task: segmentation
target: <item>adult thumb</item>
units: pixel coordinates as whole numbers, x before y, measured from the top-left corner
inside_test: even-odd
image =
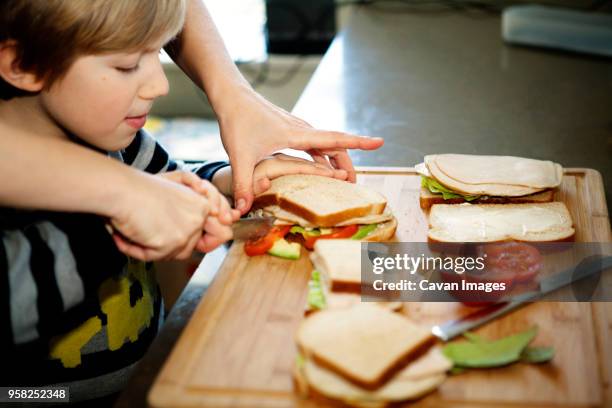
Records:
[[[254,198],[253,189],[253,173],[255,164],[249,161],[230,160],[232,168],[233,178],[232,182],[234,195],[235,208],[239,210],[242,216],[246,213],[251,206]]]

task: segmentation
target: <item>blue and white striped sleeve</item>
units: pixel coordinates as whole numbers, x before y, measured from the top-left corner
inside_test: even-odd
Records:
[[[222,168],[229,166],[228,161],[219,161],[188,164],[170,158],[168,153],[150,134],[143,130],[140,130],[131,144],[119,154],[112,155],[129,165],[149,173],[155,174],[165,172],[177,170],[191,171],[200,177],[211,181],[215,173]]]

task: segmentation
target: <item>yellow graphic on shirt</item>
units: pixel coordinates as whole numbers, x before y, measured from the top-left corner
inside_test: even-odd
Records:
[[[102,324],[101,320],[97,317],[92,317],[75,329],[65,335],[53,338],[50,345],[50,357],[54,359],[60,359],[62,364],[66,368],[72,368],[81,364],[81,348],[90,341],[93,336],[101,330]]]
[[[102,312],[106,315],[107,321],[106,327],[108,344],[108,349],[112,351],[121,348],[127,338],[132,342],[137,341],[140,332],[151,324],[151,320],[154,315],[154,299],[156,291],[156,283],[153,270],[147,270],[144,263],[137,261],[130,260],[126,266],[126,272],[118,278],[110,278],[103,282],[98,291],[98,295]],[[63,335],[53,338],[50,343],[50,359],[60,359],[64,368],[72,368],[81,364],[81,349],[102,329],[102,321],[97,317],[92,317],[78,327]],[[135,302],[134,306],[130,306],[130,287],[138,282],[142,290],[142,296]]]
[[[117,280],[109,279],[102,284],[99,290],[99,297],[101,301],[101,308],[107,317],[107,328],[108,346],[111,351],[119,349],[127,337],[132,342],[136,341],[141,330],[149,326],[154,313],[154,301],[153,297],[154,285],[151,275],[145,268],[145,264],[138,262],[130,262],[128,266],[128,276],[133,279],[122,278]],[[134,307],[130,306],[130,287],[133,280],[138,280],[142,288],[142,297],[135,302]]]

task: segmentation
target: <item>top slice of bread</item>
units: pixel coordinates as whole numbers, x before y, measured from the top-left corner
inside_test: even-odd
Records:
[[[331,291],[344,291],[360,293],[361,287],[361,241],[346,239],[322,239],[315,242],[314,249],[310,256],[314,268],[320,272],[324,283]]]
[[[303,354],[313,358],[319,363],[343,376],[352,382],[368,389],[374,389],[382,385],[389,376],[401,368],[412,354],[431,339],[430,331],[413,323],[397,314],[374,305],[362,304],[347,309],[323,310],[306,318],[299,328],[297,335],[297,342]]]
[[[292,212],[313,224],[323,227],[331,227],[347,219],[372,215],[382,214],[386,206],[387,200],[380,194],[363,186],[327,177],[312,175],[286,175],[273,180],[270,189],[256,197],[253,207],[254,209],[261,208],[271,205],[276,205],[285,210]]]
[[[512,197],[484,196],[468,202],[473,204],[501,204],[512,203],[516,204],[521,203],[537,203],[552,202],[554,199],[556,189],[548,189],[541,192],[524,196]],[[424,187],[421,187],[419,199],[420,207],[423,209],[428,209],[435,204],[459,204],[467,202],[464,198],[458,198],[444,199],[442,193],[433,193]]]
[[[572,237],[575,232],[570,214],[564,203],[559,202],[549,203],[513,204],[461,204],[457,205],[441,204],[433,205],[430,210],[429,219],[430,228],[428,234],[429,240],[444,242],[491,242],[509,240],[541,242],[548,242],[566,240]]]

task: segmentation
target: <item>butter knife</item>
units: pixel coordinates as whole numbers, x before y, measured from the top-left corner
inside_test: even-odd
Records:
[[[276,218],[272,216],[266,216],[262,217],[242,218],[232,224],[233,239],[235,240],[244,241],[261,237],[267,234],[274,225]]]
[[[550,293],[556,290],[610,268],[612,268],[612,256],[605,257],[595,257],[580,264],[566,269],[559,273],[547,277],[541,280],[539,290],[527,292],[516,297],[510,301],[486,307],[464,317],[446,322],[432,327],[432,334],[445,342],[469,330],[482,325],[519,307],[528,302],[534,301],[546,294]]]

